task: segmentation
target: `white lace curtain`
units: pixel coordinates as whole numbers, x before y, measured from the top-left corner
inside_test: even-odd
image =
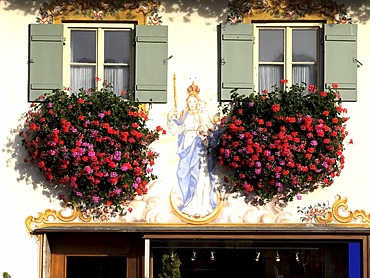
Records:
[[[81,88],[85,89],[94,88],[96,87],[95,83],[95,79],[96,75],[94,66],[72,66],[71,69],[71,92],[77,92]],[[104,67],[104,78],[107,82],[113,86],[113,91],[119,96],[123,90],[127,92],[128,88],[128,83],[129,75],[127,67]]]
[[[259,91],[266,90],[270,92],[272,90],[272,86],[276,85],[280,86],[280,82],[283,78],[284,74],[283,70],[284,70],[283,66],[277,65],[260,65],[259,70]],[[292,71],[292,79],[293,77],[292,84],[301,84],[302,81],[308,86],[312,84],[317,84],[316,69],[315,65],[294,65]]]

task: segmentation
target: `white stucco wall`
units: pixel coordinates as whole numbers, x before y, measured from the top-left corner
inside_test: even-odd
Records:
[[[8,10],[5,3],[0,1],[0,32],[1,36],[0,51],[1,108],[0,112],[0,177],[2,177],[0,185],[1,230],[0,243],[0,274],[6,270],[14,278],[37,277],[38,269],[38,244],[35,238],[29,237],[24,222],[27,217],[44,211],[48,208],[60,209],[58,200],[43,190],[37,170],[27,168],[23,162],[24,151],[17,136],[20,116],[28,110],[27,93],[28,23],[35,23],[36,11],[34,14],[20,10]],[[186,88],[194,81],[201,88],[201,97],[207,100],[213,110],[216,106],[217,78],[217,42],[216,25],[220,22],[215,18],[203,17],[194,12],[189,16],[183,12],[162,13],[163,25],[169,25],[169,54],[174,56],[169,60],[168,75],[169,96],[167,105],[154,105],[150,113],[154,125],[166,126],[166,114],[173,105],[172,90],[172,74],[176,74],[178,101],[181,106],[185,97]],[[368,73],[370,65],[370,53],[368,49],[370,42],[370,23],[360,22],[358,29],[358,58],[364,65],[358,69],[358,101],[354,103],[345,103],[350,119],[348,123],[348,139],[353,138],[354,145],[347,145],[345,153],[346,161],[343,173],[330,188],[319,190],[309,195],[304,195],[302,201],[293,201],[285,210],[295,212],[297,206],[305,206],[325,201],[333,202],[337,194],[348,198],[349,209],[363,209],[370,213],[368,172],[370,168],[370,151],[369,136],[370,124],[367,115],[370,98],[368,91]],[[168,184],[175,182],[176,161],[176,138],[168,134],[157,146],[159,150],[163,148],[163,152],[157,162],[156,170],[160,180]],[[214,4],[220,10],[220,3]],[[356,24],[356,18],[352,19]],[[162,143],[166,144],[164,149]]]
[[[0,175],[2,179],[0,189],[0,205],[2,213],[0,245],[0,275],[6,271],[14,277],[38,277],[38,244],[35,239],[29,236],[25,226],[26,217],[39,211],[44,211],[45,207],[52,206],[48,197],[30,181],[21,177],[25,167],[18,147],[20,143],[16,136],[21,114],[27,110],[29,106],[26,99],[27,81],[28,24],[35,21],[35,16],[26,14],[22,11],[7,11],[2,0],[0,6],[0,34],[5,38],[0,45],[1,60],[0,65],[0,80],[4,87],[0,90],[3,94],[2,98],[0,142]]]

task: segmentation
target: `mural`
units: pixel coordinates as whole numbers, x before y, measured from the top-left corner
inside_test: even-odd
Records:
[[[178,142],[177,140],[179,161],[177,169],[177,176],[179,188],[181,192],[182,204],[178,207],[181,212],[186,215],[197,218],[204,217],[210,214],[217,207],[216,188],[216,179],[214,175],[215,167],[215,163],[213,157],[209,152],[208,146],[212,144],[214,125],[216,124],[208,113],[206,107],[207,103],[199,97],[200,91],[199,87],[193,83],[187,90],[186,107],[179,115],[175,105],[167,115],[167,125],[171,134],[177,134],[178,138]]]
[[[209,96],[202,91],[197,83],[193,82],[184,90],[182,102],[178,103],[175,85],[174,92],[174,106],[168,111],[164,112],[156,120],[166,122],[169,135],[158,143],[157,147],[159,153],[166,157],[158,167],[162,173],[161,178],[148,184],[148,193],[137,197],[130,203],[126,214],[110,220],[114,222],[149,223],[185,223],[196,224],[219,223],[296,223],[300,219],[294,212],[286,212],[284,208],[275,206],[274,202],[261,206],[254,206],[245,202],[244,197],[236,193],[230,194],[224,190],[220,179],[223,175],[217,167],[212,155],[210,154],[211,148],[217,141],[217,128],[220,122],[220,115],[208,106]],[[67,1],[55,1],[50,4],[45,4],[40,10],[40,16],[36,19],[40,24],[56,23],[66,16],[73,16],[78,18],[99,20],[112,19],[118,12],[124,18],[128,19],[133,15],[121,12],[132,12],[145,15],[145,22],[149,25],[159,25],[163,22],[158,14],[159,1],[129,1],[124,4],[113,1],[102,2],[100,6],[92,7],[85,3],[78,1],[71,3]],[[291,4],[284,6],[282,1],[277,8],[275,1],[231,1],[229,5],[230,13],[226,21],[237,23],[248,17],[258,14],[268,14],[273,9],[280,14],[269,14],[275,18],[294,19],[298,17],[307,17],[312,14],[330,18],[337,23],[350,23],[350,18],[343,17],[345,13],[342,6],[338,6],[330,1],[322,6],[309,6],[310,1],[304,1],[303,5],[298,6]],[[312,212],[311,208],[300,208],[297,212],[308,216],[301,218],[302,223],[307,219],[316,219],[316,217],[308,217]],[[88,217],[81,215],[80,220],[86,222],[93,221]],[[108,220],[101,218],[101,223]],[[78,6],[85,9],[74,9]],[[329,204],[324,210],[330,209]],[[181,110],[178,104],[182,104]],[[326,215],[323,211],[321,215]]]

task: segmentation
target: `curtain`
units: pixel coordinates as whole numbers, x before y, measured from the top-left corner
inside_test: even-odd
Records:
[[[104,70],[104,76],[106,81],[113,86],[113,90],[117,95],[121,95],[122,90],[123,91],[127,92],[128,91],[129,71],[128,67],[105,67]]]
[[[272,85],[276,85],[280,87],[280,80],[282,80],[284,75],[283,72],[283,66],[281,65],[260,65],[259,68],[259,92],[261,92],[266,89],[269,93],[272,89]]]
[[[91,88],[95,88],[95,66],[71,66],[71,93],[75,93],[79,91],[79,89],[84,88],[82,89],[87,90]]]
[[[259,65],[259,92],[266,90],[270,92],[272,88],[272,86],[276,85],[281,88],[280,80],[284,79],[283,65]],[[312,84],[317,86],[317,80],[316,65],[293,65],[292,74],[292,84],[301,84],[303,81],[308,86]]]
[[[317,82],[316,65],[293,65],[293,78],[292,83],[295,84],[301,84],[303,81],[308,86],[312,84],[316,86],[317,86]]]

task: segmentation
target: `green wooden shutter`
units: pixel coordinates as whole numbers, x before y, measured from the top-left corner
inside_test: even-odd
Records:
[[[168,30],[167,26],[156,26],[138,25],[136,28],[136,42],[135,87],[135,98],[144,103],[167,103],[167,74],[168,52]]]
[[[53,89],[62,88],[63,80],[63,24],[29,24],[29,63],[28,101],[34,101],[41,95],[52,91]]]
[[[247,95],[253,92],[254,88],[253,83],[253,24],[228,24],[220,24],[218,31],[219,42],[218,53],[218,75],[219,79],[218,84],[218,101],[225,101],[230,100],[231,92],[232,90],[237,88],[239,94]]]
[[[333,82],[338,84],[338,90],[341,95],[342,101],[357,101],[357,25],[352,24],[324,24],[324,78],[325,86],[331,86]]]

